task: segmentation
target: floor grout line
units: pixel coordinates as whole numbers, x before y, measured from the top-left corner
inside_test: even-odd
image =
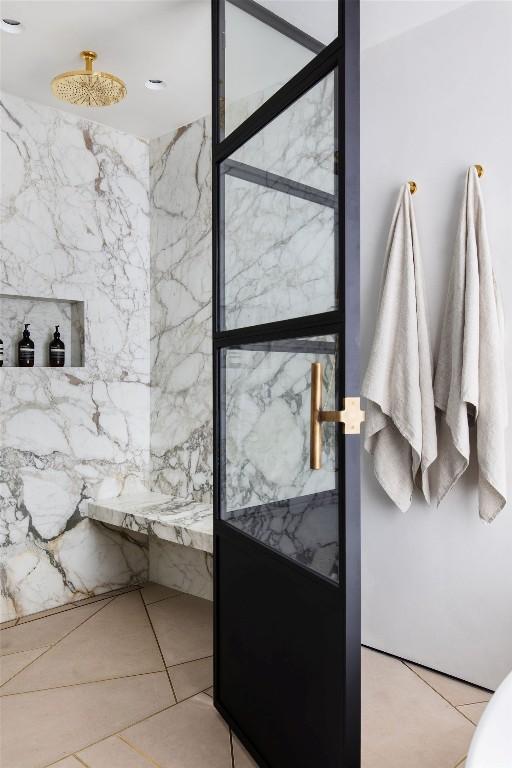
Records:
[[[81,758],[76,754],[74,753],[71,755],[70,756],[74,758],[86,768],[90,768],[90,766]]]
[[[460,768],[463,764],[466,759],[467,759],[467,755],[465,755],[459,760],[453,768]]]
[[[16,618],[6,620],[1,622],[0,625],[0,632],[14,627],[15,626],[16,626],[19,620],[19,617],[14,617]],[[9,625],[7,626],[1,626],[3,625]]]
[[[49,644],[46,650],[35,659],[14,675],[3,683],[0,687],[0,697],[2,697],[1,691],[3,686],[12,680],[19,674],[40,659],[63,640],[70,635],[77,629],[82,626],[91,618],[96,615],[114,600],[117,598],[113,597],[114,598],[104,600],[105,604],[100,605],[97,610],[92,613],[75,627],[57,640],[53,644]],[[6,695],[15,695],[13,694],[3,694]]]
[[[232,730],[233,729],[229,728],[230,746],[231,758],[232,768],[236,768],[235,765],[234,755],[233,738]]]
[[[37,657],[22,667],[14,674],[9,678],[3,681],[0,685],[0,699],[3,697],[2,690],[3,685],[5,685],[16,677],[16,675],[22,672],[41,657],[49,648],[42,646],[41,649],[31,649],[34,651],[41,650]],[[1,665],[1,659],[11,657],[17,654],[15,653],[9,654],[0,657],[0,667]],[[29,653],[30,649],[26,651],[20,651],[16,653]]]
[[[452,707],[452,708],[468,721],[474,728],[475,724],[462,712],[448,699],[442,694],[434,688],[431,684],[426,681],[413,669],[408,665],[405,661],[401,660],[403,665],[410,671],[429,688]]]
[[[22,691],[2,694],[1,690],[2,686],[0,686],[0,701],[9,697],[57,690],[85,685],[90,685],[103,682],[107,682],[122,679],[126,679],[167,672],[165,668],[150,671],[121,675],[105,678],[101,678],[60,685],[39,689],[32,689],[28,691]],[[206,693],[207,688],[212,687],[209,684],[205,689],[201,689],[186,697],[178,701],[171,681],[170,680],[171,687],[177,703],[181,703],[201,693]],[[195,659],[175,665],[166,669],[170,669],[214,657],[212,656]],[[25,669],[44,655],[42,652],[36,659],[21,670]],[[3,684],[3,685],[13,679],[15,675]]]
[[[86,768],[90,768],[82,759],[78,757],[78,755],[74,753],[70,753],[60,758],[44,767],[47,768],[51,768],[57,765],[61,762],[70,758],[74,759]]]
[[[201,694],[203,694],[207,696],[211,699],[213,700],[213,697],[206,693],[206,689],[202,689],[204,690],[199,690],[190,695],[178,700],[177,700],[176,704],[179,705],[187,701],[200,695]]]
[[[150,762],[157,768],[163,768],[160,764],[153,759],[151,755],[147,754],[142,750],[138,748],[130,742],[126,738],[119,734],[116,736],[127,745],[131,749],[137,754]]]
[[[182,593],[178,592],[178,594],[174,595],[169,595],[160,599],[146,603],[145,601],[145,604],[149,606],[150,605],[154,605],[165,600],[176,598],[189,593]]]
[[[178,703],[178,701],[171,678],[169,671],[166,665],[165,657],[161,648],[159,640],[148,610],[148,606],[145,604],[141,593],[140,597],[146,613],[147,617],[149,623],[156,641],[164,666],[175,702]]]
[[[77,754],[110,738],[121,734],[123,731],[133,727],[171,708],[176,705],[174,703],[146,716],[145,717],[130,723],[124,726],[120,729],[84,746],[79,748],[77,753],[76,750],[67,754],[63,757],[61,757],[45,768],[50,768],[60,761],[69,757],[77,757]]]
[[[161,674],[165,672],[164,668],[159,670],[121,675],[108,678],[102,678],[94,680],[88,680],[76,683],[71,683],[40,689],[35,689],[27,691],[8,693],[1,694],[1,686],[0,689],[0,700],[15,696],[20,696],[24,695],[76,687],[84,685],[93,685],[98,683],[107,682],[123,679],[130,679],[136,677],[141,677],[147,675]]]
[[[201,657],[195,658],[182,662],[170,665],[166,665],[167,669],[174,669],[175,667],[179,667],[188,664],[209,659],[213,659],[213,654],[209,654],[209,655]]]
[[[123,591],[116,590],[112,590],[87,598],[83,598],[77,601],[59,606],[54,609],[48,609],[48,614],[41,616],[36,616],[35,614],[29,614],[17,618],[14,626],[20,626],[31,623],[38,620],[48,618],[78,608],[103,600],[114,598],[130,592],[139,590],[141,586],[132,586],[134,587],[120,588]],[[33,615],[35,618],[25,618],[30,616]],[[11,627],[0,628],[1,629],[8,629]]]
[[[48,644],[42,645],[36,647],[13,651],[6,653],[0,655],[0,663],[3,658],[7,658],[18,654],[25,653],[42,649],[49,648]]]

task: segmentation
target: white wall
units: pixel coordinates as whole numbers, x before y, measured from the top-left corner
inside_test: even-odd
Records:
[[[400,183],[414,178],[420,187],[414,199],[422,247],[434,342],[436,349],[466,167],[479,162],[485,167],[483,186],[496,275],[503,295],[507,320],[508,381],[512,382],[510,308],[512,301],[512,55],[512,2],[475,2],[364,52],[362,59],[362,225],[362,360],[366,362],[373,333],[386,236]],[[376,482],[367,456],[363,462],[363,640],[367,644],[493,689],[512,667],[512,446],[508,458],[510,503],[490,527],[478,519],[475,471],[469,471],[438,509],[428,507],[418,495],[406,516],[394,508]],[[512,405],[512,383],[508,396]]]

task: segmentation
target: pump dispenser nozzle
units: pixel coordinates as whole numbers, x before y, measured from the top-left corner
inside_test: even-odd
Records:
[[[34,367],[34,343],[30,337],[29,327],[30,323],[25,323],[24,326],[23,337],[18,344],[18,365],[21,367]]]
[[[65,363],[65,346],[63,342],[60,338],[59,325],[55,325],[54,339],[49,343],[49,362],[51,367],[63,367]]]

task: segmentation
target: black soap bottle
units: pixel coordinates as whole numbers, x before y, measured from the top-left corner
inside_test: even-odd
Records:
[[[4,366],[3,365],[3,341],[0,337],[0,367]]]
[[[18,344],[18,365],[21,367],[34,367],[34,343],[30,338],[30,333],[28,330],[29,324],[25,324],[25,329],[23,332],[23,337]]]
[[[49,361],[50,367],[63,367],[65,362],[65,346],[62,340],[60,339],[59,326],[55,325],[54,339],[49,343]]]

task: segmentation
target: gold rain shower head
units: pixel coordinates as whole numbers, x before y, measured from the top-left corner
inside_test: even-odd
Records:
[[[83,51],[79,54],[85,61],[85,69],[81,70],[65,72],[53,78],[51,85],[53,93],[57,98],[72,104],[93,107],[109,106],[120,101],[126,96],[127,90],[124,82],[113,74],[102,72],[93,72],[92,63],[98,55],[92,51]]]

